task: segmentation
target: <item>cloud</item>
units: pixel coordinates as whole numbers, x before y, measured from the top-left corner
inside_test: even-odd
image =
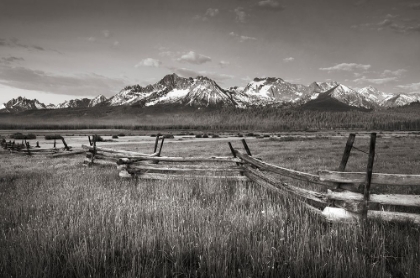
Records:
[[[391,70],[386,70],[380,75],[383,76],[400,76],[406,72],[408,71],[404,69],[398,69],[393,71]]]
[[[134,66],[137,68],[140,67],[159,67],[162,63],[161,61],[156,59],[151,58],[147,58],[142,60]]]
[[[109,38],[111,34],[109,30],[103,30],[101,31],[102,35],[106,38]]]
[[[397,88],[405,90],[412,92],[417,92],[415,91],[419,92],[420,90],[420,82],[418,83],[414,83],[403,85],[401,85],[397,86]]]
[[[420,3],[414,3],[416,4],[411,4],[408,6],[412,9],[416,10],[420,10]]]
[[[120,44],[120,42],[118,41],[114,41],[113,44],[114,47],[118,47]]]
[[[360,84],[370,83],[373,84],[379,85],[388,83],[393,82],[398,80],[397,77],[391,77],[372,79],[366,78],[366,76],[363,76],[363,77],[353,80],[353,82]]]
[[[384,19],[378,22],[374,23],[366,23],[350,26],[353,28],[363,30],[370,30],[377,31],[390,30],[399,33],[411,33],[420,32],[420,24],[418,21],[396,15],[387,14]]]
[[[258,3],[258,7],[265,9],[272,10],[277,10],[279,11],[284,9],[280,4],[279,2],[272,0],[264,0],[259,2]]]
[[[221,74],[216,72],[202,71],[197,71],[186,68],[182,68],[170,67],[168,68],[181,76],[186,78],[191,77],[201,76],[205,76],[216,81],[221,83],[226,80],[228,80],[233,78],[235,77],[231,75]]]
[[[20,43],[18,39],[12,38],[14,39],[6,39],[0,38],[0,47],[20,48],[24,48],[28,50],[35,50],[42,51],[46,50],[42,47],[36,45],[32,45],[24,44]]]
[[[289,58],[284,58],[283,61],[286,62],[291,62],[295,60],[295,58],[291,57],[287,57]]]
[[[85,39],[90,42],[95,42],[96,40],[96,38],[94,37],[89,37]]]
[[[2,57],[0,60],[0,64],[6,64],[8,65],[12,63],[20,61],[24,61],[25,60],[21,57],[15,57],[12,56],[8,57]]]
[[[194,64],[203,64],[212,60],[210,57],[200,54],[197,53],[193,51],[191,51],[186,54],[182,55],[181,57],[177,59],[178,61],[183,62]]]
[[[230,63],[230,62],[222,60],[218,63],[219,65],[219,66],[223,68],[231,64]]]
[[[246,19],[247,15],[243,8],[241,7],[239,7],[234,10],[235,16],[235,18],[236,22],[244,24],[245,22],[246,24]]]
[[[344,71],[349,71],[364,70],[364,71],[368,70],[371,66],[372,65],[367,65],[352,63],[342,63],[331,67],[323,68],[319,68],[319,70],[331,72]]]
[[[23,67],[13,67],[5,65],[7,66],[0,66],[0,83],[7,86],[22,89],[59,94],[85,96],[94,96],[100,94],[112,95],[123,87],[125,82],[122,81],[124,80],[111,78],[95,74],[83,74],[72,76],[57,75],[40,70],[35,70]]]
[[[209,19],[210,18],[215,17],[220,13],[219,9],[215,8],[208,8],[204,14],[205,15],[195,15],[193,19],[197,20],[208,21]]]
[[[214,17],[218,15],[219,13],[219,9],[211,8],[207,9],[207,10],[205,14],[205,16],[212,17]]]
[[[228,34],[233,37],[239,41],[240,42],[250,41],[254,41],[258,39],[254,37],[251,37],[247,36],[236,34],[238,33],[232,32]]]

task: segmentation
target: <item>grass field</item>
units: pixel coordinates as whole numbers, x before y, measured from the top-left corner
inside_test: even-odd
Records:
[[[420,231],[418,226],[370,221],[365,229],[354,225],[326,224],[289,196],[276,195],[251,183],[204,180],[160,181],[121,180],[115,167],[82,167],[83,157],[48,159],[44,157],[28,157],[0,153],[0,277],[420,277]],[[340,161],[348,133],[313,134],[307,138],[300,135],[254,139],[247,140],[253,155],[271,163],[311,173],[326,169],[335,169]],[[420,137],[409,133],[393,134],[379,134],[377,141],[377,154],[374,167],[374,172],[419,174],[420,162],[418,149]],[[216,141],[177,138],[166,140],[162,155],[188,156],[207,155],[231,155],[226,140]],[[136,144],[132,136],[113,143],[115,148],[151,153],[154,137],[143,137],[145,143]],[[348,171],[365,171],[367,159],[366,153],[354,150],[348,164]],[[358,134],[354,145],[361,150],[368,151],[368,134]],[[75,147],[83,140],[69,136],[66,140]],[[398,191],[420,194],[417,189],[403,188]],[[234,140],[233,145],[239,148],[241,143]],[[372,191],[382,191],[377,185]]]

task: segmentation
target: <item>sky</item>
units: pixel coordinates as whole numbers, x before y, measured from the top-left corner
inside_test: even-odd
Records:
[[[10,0],[0,0],[0,104],[20,95],[31,99],[36,98],[42,102],[56,104],[73,98],[92,97],[102,94],[108,97],[114,95],[127,85],[139,84],[143,86],[157,82],[168,74],[174,73],[186,77],[206,76],[213,79],[222,87],[243,86],[256,77],[278,77],[293,83],[308,85],[313,82],[336,81],[353,88],[372,86],[389,93],[420,93],[420,0],[179,0]]]

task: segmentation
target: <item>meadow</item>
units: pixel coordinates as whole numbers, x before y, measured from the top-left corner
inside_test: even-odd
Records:
[[[217,181],[211,179],[152,181],[120,179],[115,167],[86,167],[82,165],[83,156],[68,158],[55,158],[19,156],[1,152],[0,160],[0,277],[420,277],[420,228],[409,223],[404,224],[369,221],[365,227],[350,224],[326,223],[311,213],[291,196],[275,194],[252,183]],[[322,170],[337,168],[349,133],[332,132],[311,134],[273,134],[269,137],[247,139],[253,155],[273,164],[312,173]],[[419,174],[420,164],[418,149],[420,138],[417,133],[378,133],[374,172]],[[226,140],[217,141],[176,137],[165,141],[162,154],[174,156],[219,155],[231,156]],[[358,133],[355,146],[362,151],[353,150],[347,167],[349,171],[365,171],[369,138],[367,133]],[[144,143],[130,142],[135,136],[113,141],[114,148],[150,153],[155,138],[143,136]],[[75,146],[85,138],[68,136],[66,140]],[[420,194],[417,188],[402,188],[404,192]],[[280,177],[276,178],[292,183],[298,182]],[[233,145],[240,148],[240,142],[232,141]],[[382,190],[378,185],[373,191]]]

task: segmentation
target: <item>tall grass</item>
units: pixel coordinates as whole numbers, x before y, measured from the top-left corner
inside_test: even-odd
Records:
[[[420,277],[420,233],[418,228],[409,224],[401,225],[370,222],[365,231],[358,226],[328,225],[307,211],[292,198],[273,194],[252,184],[230,183],[225,181],[195,180],[156,182],[119,179],[114,168],[85,168],[58,160],[52,167],[37,171],[21,169],[20,174],[7,170],[2,176],[0,189],[0,277]]]

